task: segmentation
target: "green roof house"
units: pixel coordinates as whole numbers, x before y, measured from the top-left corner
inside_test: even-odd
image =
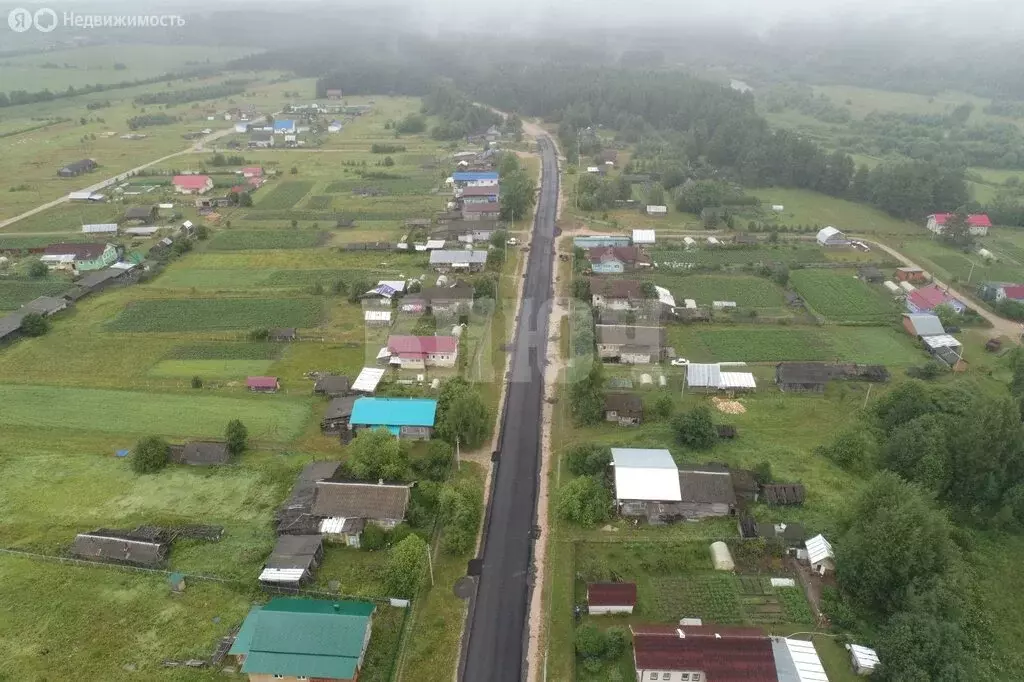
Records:
[[[275,598],[265,605],[252,607],[228,653],[237,657],[243,673],[248,674],[250,682],[261,682],[273,680],[356,680],[370,639],[372,615],[376,607],[368,602]]]

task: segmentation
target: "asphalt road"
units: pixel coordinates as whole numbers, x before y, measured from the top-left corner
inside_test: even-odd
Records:
[[[554,234],[558,195],[558,174],[556,153],[549,137],[539,138],[542,154],[542,180],[518,324],[515,333],[503,421],[482,549],[482,568],[468,614],[460,677],[465,682],[520,682],[525,676],[526,635],[530,592],[535,520],[539,481],[544,360],[547,342],[549,307],[552,297]]]

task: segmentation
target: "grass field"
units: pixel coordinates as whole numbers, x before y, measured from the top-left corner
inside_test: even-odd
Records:
[[[965,252],[953,249],[927,237],[900,242],[905,253],[926,269],[934,272],[937,277],[948,282],[970,282],[975,285],[990,281],[1018,282],[1024,279],[1024,251],[1018,235],[996,232],[992,237],[982,240],[979,245],[991,250],[997,257],[997,261],[989,262],[975,252]],[[973,288],[964,285],[968,292]]]
[[[742,361],[749,362],[812,361],[838,361],[895,365],[920,364],[925,357],[904,333],[888,327],[840,327],[824,328],[802,327],[785,327],[770,325],[738,325],[732,326],[693,327],[672,326],[667,329],[669,341],[679,355],[698,362]]]
[[[775,215],[780,222],[791,225],[807,225],[834,226],[842,231],[854,234],[887,235],[903,235],[920,234],[922,227],[897,219],[867,205],[835,198],[808,190],[777,188],[756,188],[748,191],[767,205],[781,204],[785,207],[784,212]]]
[[[660,267],[667,267],[671,269],[684,269],[688,267],[754,265],[765,263],[783,263],[788,265],[839,262],[849,262],[854,263],[878,259],[880,255],[856,250],[825,250],[812,243],[801,242],[785,244],[765,245],[755,247],[716,249],[686,249],[682,247],[663,245],[650,249],[651,256]]]
[[[154,377],[188,379],[198,376],[205,380],[214,379],[222,379],[243,380],[248,376],[266,376],[274,363],[270,360],[247,360],[226,359],[222,360],[163,360],[150,370],[149,375]]]
[[[234,230],[218,232],[210,239],[208,248],[215,250],[260,250],[312,248],[320,244],[323,238],[323,233],[307,230],[278,229],[280,230]]]
[[[791,283],[809,306],[816,312],[833,321],[860,321],[895,322],[901,310],[881,286],[873,287],[857,277],[855,271],[802,269],[793,271],[790,276]]]
[[[201,395],[165,395],[128,391],[73,389],[44,386],[0,385],[0,399],[6,407],[0,415],[0,425],[51,429],[56,424],[63,429],[79,429],[113,434],[135,435],[158,434],[170,437],[221,437],[228,420],[240,419],[249,425],[250,435],[257,440],[286,441],[296,436],[302,429],[309,414],[309,403],[277,396],[255,396],[249,399]]]
[[[304,181],[288,181],[282,182],[266,193],[259,196],[258,200],[253,207],[262,210],[282,210],[290,209],[298,203],[313,187],[314,182]]]
[[[18,309],[21,305],[41,296],[50,296],[62,294],[70,288],[70,282],[66,280],[60,280],[55,277],[47,280],[22,280],[0,279],[0,311]]]
[[[291,327],[306,328],[317,326],[323,319],[323,305],[319,300],[313,299],[171,299],[138,301],[125,308],[108,326],[112,332],[163,332],[206,331],[279,327]]]
[[[643,277],[669,289],[677,299],[691,298],[696,300],[699,305],[710,306],[713,301],[735,301],[740,308],[755,309],[782,308],[786,306],[786,301],[782,290],[774,283],[766,279],[753,276],[699,275],[689,276],[668,274],[660,272]]]

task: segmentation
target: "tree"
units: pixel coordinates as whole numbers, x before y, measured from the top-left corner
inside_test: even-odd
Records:
[[[386,167],[392,167],[396,164],[395,163],[394,159],[390,156],[386,156],[383,160],[383,165]]]
[[[132,470],[139,474],[154,473],[164,468],[167,463],[170,449],[168,443],[163,439],[157,436],[150,436],[139,441],[131,453],[130,462]]]
[[[445,384],[444,400],[439,399],[437,411],[437,432],[440,437],[452,444],[458,440],[460,446],[472,449],[479,447],[490,433],[491,415],[478,390],[468,382],[451,380]]]
[[[954,247],[964,249],[969,249],[973,244],[976,238],[971,234],[966,210],[960,208],[948,218],[940,234],[941,240],[947,244]]]
[[[641,284],[641,293],[644,298],[650,300],[659,298],[654,282],[644,280]]]
[[[209,233],[209,229],[205,224],[195,225],[195,235],[197,240],[203,241],[208,239]],[[226,221],[226,227],[230,228],[230,221]]]
[[[573,479],[560,488],[557,493],[556,504],[556,511],[560,518],[583,526],[592,526],[604,521],[608,518],[612,501],[608,489],[593,477],[589,476],[581,476]]]
[[[898,474],[909,481],[917,482],[927,489],[941,494],[949,483],[950,469],[950,457],[945,430],[945,418],[936,414],[927,414],[905,423],[890,432],[881,453],[882,464],[886,468]]]
[[[626,652],[629,647],[630,641],[629,633],[626,628],[619,626],[614,626],[605,630],[604,634],[605,640],[605,658],[610,661],[614,661],[618,659]]]
[[[38,260],[33,260],[28,267],[28,276],[34,279],[40,279],[45,277],[49,274],[49,269],[45,264]]]
[[[570,388],[570,403],[574,424],[579,425],[590,425],[599,423],[603,418],[604,399],[603,382],[603,370],[600,362],[595,361],[585,378],[572,384]]]
[[[607,472],[611,461],[611,453],[609,447],[593,444],[579,444],[570,449],[566,456],[567,464],[571,473],[576,476],[593,475],[602,475]]]
[[[935,412],[937,408],[926,384],[919,381],[912,380],[899,385],[874,404],[873,411],[882,430],[887,432],[924,414]]]
[[[231,455],[238,455],[246,450],[248,443],[248,431],[244,424],[238,419],[234,419],[229,422],[226,428],[225,437],[228,449]]]
[[[351,282],[348,289],[348,301],[353,304],[358,303],[362,295],[369,290],[370,285],[364,280],[358,279]]]
[[[535,204],[536,200],[536,184],[534,179],[528,176],[524,170],[520,169],[513,173],[501,177],[500,190],[501,219],[513,221],[521,220],[527,217]]]
[[[386,530],[380,526],[374,523],[367,523],[364,528],[360,536],[360,548],[364,550],[371,551],[379,550],[386,547],[388,540],[388,534]]]
[[[390,596],[397,598],[412,599],[423,583],[427,569],[428,549],[426,542],[415,534],[410,534],[389,550],[388,555],[384,568],[384,584]]]
[[[919,486],[907,482],[892,472],[883,472],[876,475],[855,498],[848,513],[846,527],[835,546],[837,577],[840,588],[852,604],[864,611],[885,617],[902,610],[915,590],[926,589],[949,568],[958,553],[951,539],[949,522],[944,513],[935,508],[927,494]]]
[[[577,654],[585,659],[601,660],[605,657],[606,649],[606,641],[604,633],[595,625],[591,623],[586,623],[577,628],[575,638],[575,646]]]
[[[405,444],[385,429],[362,430],[349,445],[349,466],[356,477],[363,480],[403,480],[407,474],[409,467],[409,459]]]
[[[939,319],[944,328],[956,327],[960,323],[961,317],[951,305],[947,303],[936,305],[932,311]]]
[[[815,454],[831,460],[844,469],[851,471],[864,471],[869,468],[874,457],[875,444],[863,428],[854,427],[839,434],[831,444],[818,446],[815,450]]]
[[[198,375],[194,375],[191,380],[191,387],[194,389],[199,389],[203,388],[204,383],[202,378]]]
[[[788,286],[790,275],[790,270],[785,264],[777,264],[772,270],[772,278],[779,286],[784,287]]]
[[[296,175],[300,172],[296,166],[292,166],[289,172],[292,175]]]
[[[680,444],[695,450],[709,449],[717,443],[718,437],[710,409],[706,405],[700,404],[688,412],[677,415],[673,422],[673,429],[676,434],[676,439]]]
[[[238,196],[239,207],[250,207],[254,204],[250,193],[246,191],[247,192],[241,192]]]
[[[438,497],[438,518],[443,527],[442,548],[447,552],[454,555],[466,554],[474,549],[482,511],[482,497],[478,489],[464,484],[455,485],[449,484],[442,487]]]
[[[658,206],[665,205],[665,195],[664,190],[660,184],[652,184],[647,192],[646,201],[646,205],[654,205]]]
[[[47,318],[38,313],[28,313],[22,319],[20,325],[20,329],[25,336],[32,337],[38,337],[44,335],[49,331],[51,323]]]
[[[447,479],[452,470],[454,459],[454,449],[452,445],[442,440],[434,439],[429,442],[425,456],[414,460],[412,466],[414,473],[433,481],[442,481]]]
[[[589,304],[592,300],[591,284],[589,279],[585,278],[574,278],[571,285],[573,297]]]

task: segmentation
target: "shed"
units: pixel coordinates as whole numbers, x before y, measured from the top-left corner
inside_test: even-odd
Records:
[[[155,220],[157,216],[157,208],[154,206],[132,206],[127,208],[122,218],[122,222],[136,221],[147,222],[151,222]]]
[[[713,565],[716,570],[727,571],[731,571],[735,570],[735,565],[729,549],[725,542],[721,541],[717,541],[711,544],[710,548]]]
[[[637,584],[629,582],[615,582],[611,583],[588,583],[587,589],[588,615],[617,614],[632,614],[637,600]]]
[[[806,362],[802,363],[791,362],[777,364],[775,374],[776,382],[782,392],[803,392],[824,393],[827,384],[833,376],[833,370],[831,366],[825,363]]]
[[[652,229],[634,229],[632,232],[632,244],[637,245],[644,244],[644,245],[656,243],[656,231]]]
[[[115,222],[110,224],[86,224],[82,226],[82,233],[91,234],[116,234],[119,228]]]
[[[194,441],[181,445],[171,445],[169,449],[169,460],[176,463],[197,466],[223,465],[230,462],[230,453],[226,444],[222,442],[206,442]]]
[[[254,376],[247,378],[247,386],[250,391],[259,392],[276,392],[280,387],[279,382],[277,377],[265,377]]]
[[[339,433],[348,428],[354,403],[358,396],[353,396],[334,397],[328,405],[321,423],[321,430],[325,433]]]
[[[803,504],[806,494],[805,487],[801,484],[777,483],[763,485],[761,491],[761,496],[767,504],[771,505],[786,506],[799,505]]]
[[[348,393],[350,389],[350,382],[348,377],[337,375],[320,375],[315,382],[313,392],[316,394],[332,397],[342,396]]]
[[[374,367],[364,367],[357,376],[351,387],[352,391],[357,393],[370,394],[374,393],[385,373],[385,369]]]
[[[856,674],[864,676],[869,675],[874,672],[880,661],[875,650],[856,644],[850,644],[846,646],[851,655],[851,662]]]
[[[71,548],[71,554],[79,558],[96,561],[131,565],[150,568],[163,566],[167,558],[168,546],[166,542],[149,538],[133,537],[131,533],[101,529],[88,533],[81,533],[76,536]]]
[[[297,587],[311,579],[316,568],[323,559],[322,539],[320,535],[282,535],[278,539],[273,551],[259,577],[260,583],[266,585]]]
[[[624,516],[645,516],[648,512],[648,502],[677,502],[682,499],[677,466],[669,451],[664,449],[611,448],[614,477],[615,497],[620,511]]]
[[[876,266],[865,266],[858,269],[858,276],[865,281],[871,283],[881,283],[884,279],[884,274]]]
[[[883,286],[893,295],[899,295],[902,291],[899,285],[895,282],[887,280],[883,282]]]
[[[605,395],[604,408],[605,420],[623,426],[632,426],[641,424],[643,420],[643,407],[641,398],[636,394],[616,393],[609,393]]]
[[[315,534],[319,532],[320,519],[311,515],[312,507],[318,481],[332,479],[340,466],[340,461],[317,461],[306,465],[299,474],[289,496],[276,513],[275,521],[278,534]]]
[[[821,229],[817,234],[816,239],[818,244],[826,247],[845,246],[849,246],[850,242],[843,233],[834,227],[830,226]]]
[[[835,567],[834,562],[834,554],[831,545],[823,535],[819,534],[807,540],[805,544],[808,562],[813,570],[821,575],[834,571]]]

